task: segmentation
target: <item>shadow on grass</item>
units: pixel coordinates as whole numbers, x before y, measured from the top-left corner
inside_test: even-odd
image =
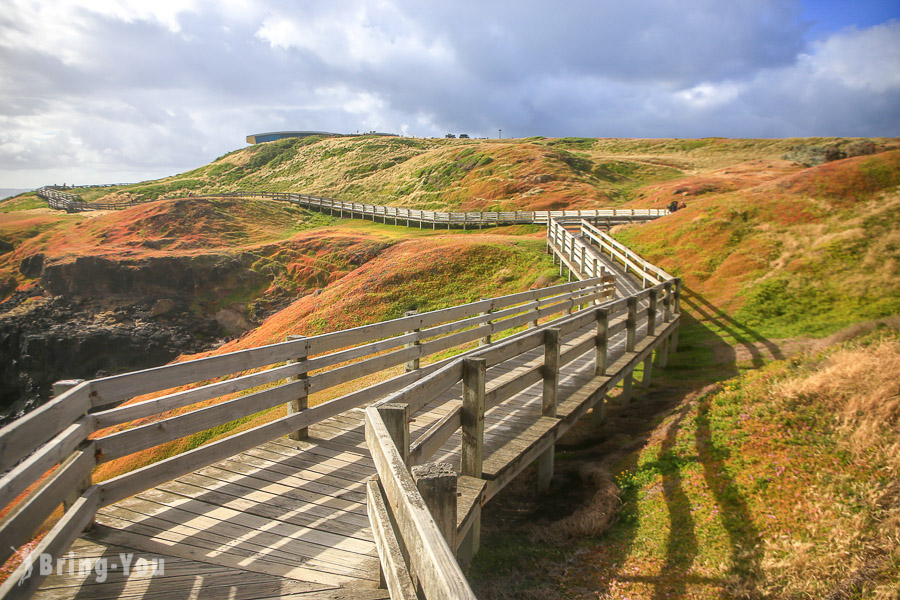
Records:
[[[752,358],[752,363],[755,368],[764,365],[765,359],[757,344],[761,345],[766,348],[774,359],[781,359],[785,358],[780,348],[774,343],[746,325],[734,319],[711,303],[698,293],[690,288],[685,287],[682,296],[682,303],[692,310],[698,320],[706,321],[733,339],[739,344],[745,348]],[[724,345],[731,347],[721,336],[717,336]]]
[[[758,596],[762,557],[758,531],[752,523],[750,510],[736,482],[725,467],[731,450],[713,444],[706,388],[740,374],[739,357],[748,354],[756,367],[771,357],[783,357],[777,345],[688,289],[683,297],[678,351],[669,355],[667,368],[658,370],[650,389],[636,386],[633,404],[609,404],[603,428],[581,440],[560,443],[557,447],[558,464],[573,473],[582,464],[605,462],[616,472],[642,449],[662,418],[670,417],[668,428],[654,439],[661,440],[657,460],[640,466],[653,471],[663,478],[658,491],[665,503],[664,516],[671,527],[659,534],[660,545],[649,562],[640,558],[647,550],[641,529],[655,525],[637,503],[640,483],[623,491],[625,504],[615,525],[601,537],[579,540],[573,545],[537,546],[528,543],[528,529],[517,524],[520,519],[502,519],[492,523],[495,536],[506,543],[506,562],[515,562],[511,555],[531,546],[532,559],[519,562],[517,580],[514,566],[504,565],[502,579],[483,571],[476,579],[510,581],[538,580],[542,583],[527,590],[485,594],[485,598],[617,597],[617,581],[646,585],[645,592],[634,597],[658,600],[691,597],[702,587],[720,594],[736,593],[742,597]],[[699,484],[707,495],[706,504],[718,506],[719,537],[711,542],[704,520],[698,523],[693,488]],[[499,553],[486,543],[479,557],[496,559]],[[555,478],[556,494],[578,495],[577,489],[561,489]],[[680,438],[695,432],[696,444],[679,443]],[[697,572],[698,564],[712,565],[713,573]],[[721,554],[721,567],[709,559],[709,553]],[[515,507],[516,500],[498,498],[495,502]],[[491,508],[486,507],[486,519],[497,519]],[[555,563],[538,562],[535,555]],[[740,355],[731,344],[739,345]]]
[[[753,521],[751,512],[733,477],[728,474],[726,463],[733,451],[725,445],[718,445],[713,441],[710,423],[710,399],[707,397],[700,400],[695,420],[696,426],[695,445],[708,489],[712,492],[719,508],[720,519],[729,539],[731,562],[729,569],[729,579],[733,587],[739,588],[741,597],[755,597],[758,583],[761,576],[761,561],[763,553],[760,543],[760,534]]]

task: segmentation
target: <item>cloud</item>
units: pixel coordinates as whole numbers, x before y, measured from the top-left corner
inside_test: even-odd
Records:
[[[273,0],[103,0],[88,4],[72,0],[9,0],[0,21],[0,185],[18,187],[62,180],[96,181],[161,176],[201,165],[242,144],[246,134],[287,128],[349,132],[374,129],[428,137],[451,132],[493,136],[564,135],[640,137],[858,135],[897,135],[900,100],[900,24],[894,21],[863,29],[850,28],[808,42],[798,2],[790,0],[697,0],[689,5],[662,0],[548,2],[544,0],[436,3],[407,0],[284,3]]]

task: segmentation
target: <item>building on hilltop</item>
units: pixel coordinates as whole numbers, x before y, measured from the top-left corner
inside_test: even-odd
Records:
[[[274,132],[253,134],[246,137],[246,143],[255,144],[273,141],[288,138],[299,137],[322,136],[332,137],[342,135],[334,133],[318,131],[285,131],[281,132]]]
[[[278,140],[286,138],[317,136],[332,137],[349,137],[369,135],[398,137],[398,134],[372,131],[364,133],[348,134],[343,134],[319,131],[286,131],[282,132],[274,132],[253,134],[246,137],[247,144],[256,144]]]

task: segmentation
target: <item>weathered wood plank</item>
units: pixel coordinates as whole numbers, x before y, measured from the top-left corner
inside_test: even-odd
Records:
[[[90,409],[93,382],[87,381],[73,388],[33,411],[17,419],[0,429],[0,473],[5,472],[45,443],[67,430],[75,422]]]
[[[474,595],[441,533],[424,504],[402,458],[394,446],[375,408],[366,409],[366,435],[386,497],[392,509],[401,534],[422,587],[427,597],[439,600],[476,600]]]
[[[90,522],[98,506],[98,490],[96,486],[92,486],[82,494],[49,532],[42,539],[16,569],[0,587],[0,598],[27,598],[37,589],[46,576],[41,574],[40,568],[35,569],[35,563],[41,555],[59,556],[65,551]],[[30,576],[22,580],[27,572]]]
[[[431,425],[415,442],[410,448],[409,455],[409,465],[419,465],[428,460],[450,437],[455,431],[461,427],[461,415],[462,409],[461,405],[456,405],[449,413]]]
[[[397,600],[417,600],[417,595],[404,560],[403,554],[392,527],[390,517],[377,479],[372,478],[367,484],[367,503],[369,516],[385,581],[392,599]]]
[[[257,368],[288,360],[307,356],[308,346],[306,339],[283,342],[266,346],[188,361],[90,381],[92,406],[96,408],[118,403],[134,396],[163,390]]]
[[[33,534],[69,493],[75,490],[77,485],[89,477],[95,464],[93,443],[83,450],[76,452],[69,457],[37,488],[8,514],[0,523],[0,537],[3,541],[0,551],[0,564],[4,563],[14,550],[29,541]]]
[[[284,404],[293,398],[306,392],[306,380],[298,380],[272,388],[165,419],[96,439],[99,462],[104,462],[230,422],[236,419],[251,415],[262,410]]]
[[[6,473],[0,480],[0,507],[4,507],[55,465],[65,460],[76,448],[80,444],[85,441],[92,431],[90,417],[85,416],[81,418],[46,443],[30,456]]]

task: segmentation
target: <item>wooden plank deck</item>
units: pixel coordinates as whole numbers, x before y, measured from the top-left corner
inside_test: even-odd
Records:
[[[75,543],[66,559],[76,565],[70,574],[67,567],[46,579],[36,598],[220,598],[258,599],[282,597],[304,599],[335,598],[372,599],[389,597],[386,590],[378,589],[378,560],[366,510],[366,481],[376,472],[365,443],[363,410],[354,409],[310,427],[309,441],[295,442],[282,437],[119,502],[98,512],[95,528]],[[542,383],[538,382],[485,413],[484,472],[487,488],[477,480],[465,482],[461,489],[468,498],[489,497],[532,461],[563,421],[541,416]],[[592,350],[565,366],[560,373],[559,400],[561,406],[594,379]],[[412,441],[461,401],[460,384],[413,415],[409,436]],[[542,356],[542,347],[487,370],[487,388],[516,377],[518,369]],[[164,573],[123,572],[120,554],[133,555],[134,559],[164,560]],[[102,558],[119,567],[109,569],[106,582],[98,582],[94,572],[79,573],[80,560]],[[459,469],[459,430],[429,461],[449,462]],[[623,331],[610,340],[610,364],[624,353]],[[590,328],[567,335],[562,348]],[[471,500],[459,503],[470,510]]]

